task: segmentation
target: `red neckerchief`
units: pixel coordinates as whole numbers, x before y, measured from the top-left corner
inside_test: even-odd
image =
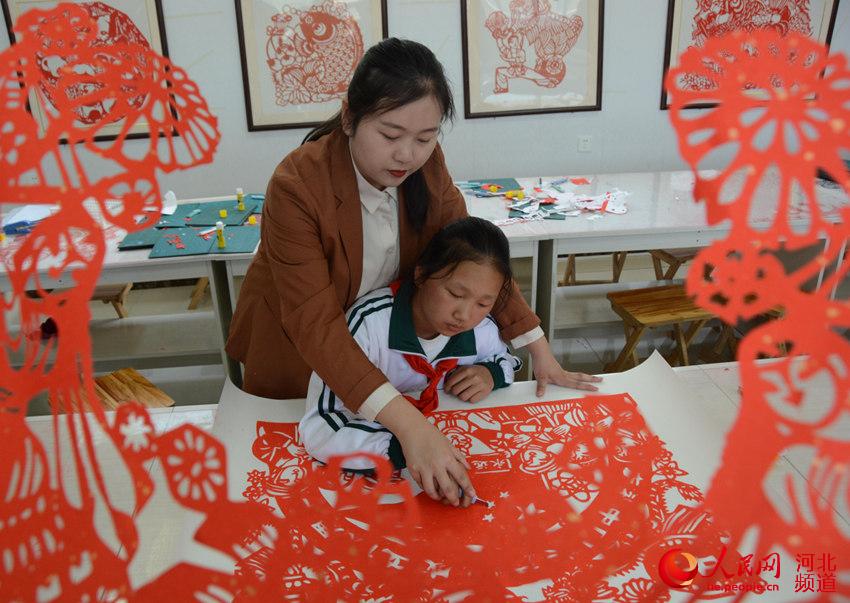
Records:
[[[424,357],[414,354],[402,353],[403,357],[414,371],[425,376],[428,380],[427,386],[420,394],[419,399],[403,393],[405,398],[425,415],[429,414],[437,408],[439,400],[437,392],[437,387],[442,377],[449,371],[457,367],[458,359],[454,358],[442,360],[434,367]],[[394,296],[395,296],[402,282],[398,280],[388,284]]]

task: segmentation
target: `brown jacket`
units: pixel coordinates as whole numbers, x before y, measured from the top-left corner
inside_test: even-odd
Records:
[[[362,266],[362,235],[361,206],[346,134],[338,130],[291,152],[277,167],[269,183],[262,216],[260,245],[243,283],[226,347],[227,354],[245,364],[244,389],[251,394],[278,399],[305,397],[310,371],[314,370],[355,413],[366,398],[388,379],[370,362],[349,333],[344,313],[353,304],[360,285]],[[418,234],[407,221],[401,194],[399,199],[400,277],[410,276],[419,255],[433,235],[444,225],[467,215],[464,199],[452,183],[439,145],[421,169],[431,197],[426,223]],[[493,312],[506,341],[533,329],[540,323],[515,286],[505,305]]]

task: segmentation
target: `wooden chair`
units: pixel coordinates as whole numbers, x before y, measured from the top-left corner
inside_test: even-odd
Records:
[[[604,367],[605,372],[617,372],[624,369],[629,362],[636,366],[638,362],[636,347],[645,330],[651,328],[673,326],[674,340],[677,346],[675,355],[683,366],[690,364],[688,346],[700,328],[715,315],[697,306],[686,293],[683,286],[679,285],[665,286],[614,292],[607,295],[613,309],[623,320],[626,339],[625,345],[615,360]],[[683,328],[686,323],[691,323],[687,330]]]
[[[126,318],[128,314],[125,307],[126,300],[129,293],[133,286],[133,282],[121,284],[97,286],[89,299],[92,301],[102,301],[104,304],[111,303],[119,318]],[[39,295],[38,291],[32,290],[27,290],[26,295],[31,298],[38,299]]]
[[[575,263],[577,255],[599,255],[597,254],[568,254],[566,257],[567,261],[564,273],[563,279],[558,282],[558,286],[567,286],[591,284],[614,283],[619,282],[628,252],[626,251],[618,251],[612,253],[612,280],[577,280],[576,275],[576,267]]]
[[[664,250],[660,249],[650,250],[654,268],[656,280],[670,280],[674,279],[680,267],[687,262],[693,260],[699,252],[699,249],[693,248],[686,249]]]
[[[91,298],[92,301],[99,300],[105,304],[111,303],[119,318],[126,318],[128,315],[124,306],[129,292],[133,286],[133,282],[123,284],[99,286],[95,288]]]
[[[95,378],[95,391],[99,401],[105,410],[114,410],[120,405],[130,401],[136,401],[149,408],[173,406],[176,402],[133,368],[123,368],[111,373]],[[61,411],[70,411],[62,400],[57,400],[58,404],[55,406]],[[84,400],[84,406],[88,407],[88,402]]]
[[[196,282],[190,296],[190,301],[187,310],[196,310],[204,297],[210,280],[206,277],[201,277]]]

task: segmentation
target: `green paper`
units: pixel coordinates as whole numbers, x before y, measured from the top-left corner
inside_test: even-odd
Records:
[[[249,253],[253,252],[260,240],[260,229],[258,225],[254,226],[247,225],[245,226],[229,226],[223,229],[226,245],[224,248],[219,248],[215,234],[213,236],[213,243],[209,253],[213,254],[244,253]]]
[[[217,222],[221,221],[225,226],[242,224],[253,212],[256,205],[257,201],[246,196],[243,200],[245,209],[241,211],[237,210],[237,202],[235,198],[223,201],[210,202],[202,203],[200,212],[191,218],[187,225],[199,227],[206,227],[215,226]],[[220,217],[219,212],[223,209],[227,210],[227,216],[224,218]]]
[[[194,214],[200,213],[195,211],[200,209],[201,205],[200,203],[186,203],[188,204],[177,205],[175,211],[172,215],[162,215],[156,226],[161,228],[168,227],[174,227],[179,228],[187,226],[186,218]]]
[[[151,227],[139,231],[128,233],[118,245],[118,250],[129,250],[153,247],[164,231],[155,227]]]
[[[172,229],[163,230],[160,238],[154,246],[149,256],[151,258],[184,256],[208,254],[215,241],[215,232],[211,233],[208,240],[198,235],[201,230],[190,228],[170,228]],[[184,248],[180,249],[171,243],[170,239],[175,236],[179,236]]]
[[[254,197],[252,194],[253,199],[251,201],[256,203],[255,208],[254,206],[253,214],[262,214],[264,203],[264,196]]]
[[[513,190],[520,190],[522,188],[515,178],[500,178],[498,179],[490,179],[472,180],[466,181],[467,188],[478,188],[484,184],[488,184],[499,185],[503,187],[499,192],[502,193]]]

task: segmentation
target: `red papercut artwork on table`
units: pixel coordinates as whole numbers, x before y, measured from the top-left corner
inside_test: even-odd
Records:
[[[697,528],[711,525],[711,520],[699,506],[702,496],[658,437],[649,432],[634,402],[627,394],[466,411],[437,411],[428,417],[467,457],[478,497],[493,504],[452,510],[420,493],[415,497],[418,526],[394,536],[396,518],[411,513],[398,507],[406,497],[403,479],[389,475],[385,460],[380,479],[346,475],[340,485],[354,491],[375,487],[382,496],[394,490],[398,497],[366,512],[316,491],[338,491],[340,484],[328,485],[326,472],[298,445],[296,424],[258,421],[252,452],[268,469],[248,472],[243,497],[273,509],[287,524],[298,523],[303,548],[323,551],[321,558],[302,558],[297,572],[274,559],[274,551],[256,542],[243,544],[254,551],[241,569],[257,575],[297,575],[300,579],[277,592],[306,599],[322,587],[322,567],[336,568],[324,576],[325,588],[334,588],[341,600],[357,600],[392,592],[401,600],[431,600],[441,592],[445,595],[470,591],[475,599],[528,600],[668,600],[670,587],[655,579],[658,560],[670,547],[683,546],[705,558],[722,549],[719,533],[698,543],[693,539]],[[348,547],[331,546],[328,528],[308,530],[328,506],[352,510],[347,520],[381,527],[393,543],[368,563],[376,563],[377,575],[364,572],[362,556],[349,561],[338,556]],[[355,530],[351,543],[360,551],[374,551],[374,536]],[[366,579],[350,582],[350,575],[360,571]],[[313,501],[305,519],[305,498]],[[387,579],[380,590],[371,588]]]
[[[276,104],[280,106],[319,103],[343,98],[355,69],[364,52],[363,37],[356,19],[343,2],[327,0],[304,11],[285,5],[281,11],[271,17],[272,22],[267,29],[268,38],[266,46],[267,65],[274,83]]]
[[[500,94],[509,92],[511,79],[524,79],[544,88],[554,88],[562,82],[567,71],[566,57],[575,45],[585,25],[580,15],[563,15],[553,10],[550,3],[534,0],[516,1],[510,2],[510,16],[499,10],[489,13],[484,25],[496,43],[501,61],[506,64],[495,68],[493,93]],[[535,59],[533,64],[529,63],[529,57],[533,52]]]
[[[850,321],[847,302],[834,294],[850,268],[844,244],[850,235],[847,205],[850,177],[841,155],[850,153],[850,73],[845,55],[828,55],[825,48],[802,35],[759,31],[708,39],[702,49],[689,49],[666,78],[673,96],[670,117],[679,137],[681,154],[696,174],[694,197],[705,204],[710,225],[729,220],[730,234],[701,252],[687,275],[687,288],[700,305],[734,326],[741,321],[762,321],[743,338],[738,349],[742,387],[741,411],[727,441],[722,463],[706,495],[706,507],[729,534],[732,546],[756,530],[755,558],[779,546],[796,556],[818,553],[837,555],[836,571],[826,571],[819,591],[850,595],[850,583],[838,577],[850,568],[850,535],[841,511],[850,505],[850,431],[847,427],[850,416],[850,345],[846,336]],[[779,511],[764,487],[769,474],[780,471],[793,509],[791,515]],[[816,252],[794,269],[784,267],[775,254],[800,252],[814,248]],[[711,92],[679,86],[681,74],[691,73],[712,82]],[[698,172],[719,148],[727,153],[720,171]],[[780,460],[787,455],[803,466],[804,475],[790,474]],[[699,114],[687,111],[687,107],[711,100],[719,105]],[[820,170],[835,182],[818,180]]]

